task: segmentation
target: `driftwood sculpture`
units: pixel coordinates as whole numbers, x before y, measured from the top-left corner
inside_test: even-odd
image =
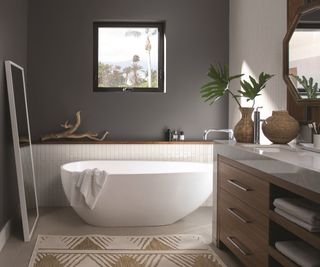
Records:
[[[103,135],[99,138],[97,133],[93,132],[75,133],[79,127],[81,123],[81,119],[80,112],[79,110],[76,114],[76,119],[74,124],[70,124],[68,120],[63,124],[61,124],[61,127],[65,129],[65,131],[57,133],[53,133],[45,135],[41,137],[41,141],[45,141],[55,139],[80,139],[87,138],[96,141],[103,141],[106,137],[108,135],[108,131],[105,131]]]

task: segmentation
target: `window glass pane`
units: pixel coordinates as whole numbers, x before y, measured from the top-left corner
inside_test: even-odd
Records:
[[[158,88],[158,55],[159,33],[158,28],[128,27],[99,27],[98,32],[98,87],[113,87]]]

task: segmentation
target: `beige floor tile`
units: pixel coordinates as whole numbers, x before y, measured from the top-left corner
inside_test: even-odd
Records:
[[[8,242],[0,254],[0,267],[27,267],[35,244],[36,239],[38,234],[67,235],[103,234],[108,235],[151,235],[174,234],[201,234],[209,244],[211,242],[212,216],[211,208],[200,208],[188,216],[177,222],[171,225],[158,227],[112,227],[104,228],[91,226],[84,223],[78,215],[74,212],[72,208],[52,208],[39,210],[41,215],[33,239],[27,243],[21,241],[21,236],[13,235],[8,241]],[[215,248],[214,249],[230,267],[238,266],[230,255]]]

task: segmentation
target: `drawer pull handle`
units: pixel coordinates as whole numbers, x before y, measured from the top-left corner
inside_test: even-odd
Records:
[[[245,218],[239,214],[236,210],[232,208],[229,208],[227,209],[229,212],[230,213],[242,222],[245,223],[251,223],[251,221]]]
[[[251,189],[247,188],[238,182],[234,180],[228,179],[228,183],[229,183],[234,186],[238,188],[239,189],[243,190],[244,191],[251,191]]]
[[[241,253],[242,254],[245,256],[247,256],[251,254],[253,254],[247,250],[249,249],[243,248],[241,246],[237,241],[236,242],[234,237],[232,237],[228,236],[227,239],[232,245],[238,249]]]

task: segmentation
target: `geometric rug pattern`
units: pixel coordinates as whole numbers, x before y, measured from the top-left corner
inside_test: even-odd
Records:
[[[201,236],[197,235],[134,236],[113,236],[97,235],[75,236],[67,236],[39,235],[28,267],[227,267],[210,247],[204,242]]]

